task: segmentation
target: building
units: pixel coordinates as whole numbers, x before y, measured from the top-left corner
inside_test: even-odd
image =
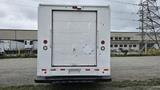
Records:
[[[37,30],[29,30],[13,29],[0,29],[0,47],[1,51],[12,51],[23,50],[27,49],[32,50],[37,50]]]
[[[140,47],[141,37],[139,32],[112,32],[111,35],[111,39],[110,37],[111,41],[111,51],[114,52],[119,51],[120,48],[124,50],[133,51],[139,51]]]
[[[125,50],[138,52],[140,50],[141,46],[140,47],[141,39],[141,33],[139,32],[111,32],[111,38],[110,36],[111,42],[111,51],[114,52],[118,52],[120,49]],[[7,42],[6,40],[17,41],[19,43],[16,43],[16,44],[21,43],[19,42],[24,43],[26,41],[31,40],[29,41],[34,41],[34,43],[37,43],[37,30],[24,30],[16,29],[18,30],[14,29],[0,29],[0,42],[1,40],[0,44],[2,44],[1,42],[5,40],[5,42]],[[145,37],[146,41],[145,43],[147,48],[157,48],[156,44],[146,35]],[[16,42],[13,42],[14,46],[15,46],[17,47],[15,48],[19,48],[18,46],[21,46],[21,48],[24,48],[25,48],[25,45],[23,44],[23,47],[22,47],[22,45],[15,45],[15,43]],[[33,47],[36,48],[37,44]],[[6,44],[9,46],[11,45]],[[6,47],[5,45],[4,47]]]
[[[141,33],[139,32],[111,32],[111,39],[110,37],[111,41],[111,50],[114,51],[119,49],[120,48],[124,49],[125,50],[134,51],[138,51],[142,48],[141,47],[140,45],[142,41],[141,37]],[[157,47],[153,40],[151,40],[146,34],[145,37],[145,45],[143,45],[147,48],[157,48]]]

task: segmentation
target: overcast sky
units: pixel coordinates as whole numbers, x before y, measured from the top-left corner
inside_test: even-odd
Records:
[[[41,3],[45,3],[64,4],[78,4],[76,3],[83,4],[106,4],[109,2],[110,2],[112,14],[111,12],[112,19],[111,17],[112,23],[111,27],[112,31],[140,31],[136,29],[138,27],[139,23],[137,20],[138,20],[138,15],[136,14],[138,10],[138,6],[131,4],[139,4],[140,2],[140,0],[0,0],[0,28],[3,29],[37,29],[37,14],[38,4]]]

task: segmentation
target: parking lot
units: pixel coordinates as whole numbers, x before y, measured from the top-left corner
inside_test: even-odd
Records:
[[[160,78],[160,56],[155,56],[157,57],[112,57],[111,61],[112,73],[112,77],[113,81],[117,81],[132,80],[145,80],[157,78]],[[36,58],[18,58],[14,59],[0,59],[0,86],[21,85],[28,85],[35,84],[34,81],[34,80],[36,77]]]

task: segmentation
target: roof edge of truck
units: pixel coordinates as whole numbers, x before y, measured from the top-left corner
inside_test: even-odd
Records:
[[[109,7],[109,4],[101,4],[103,5],[98,4],[94,5],[96,4],[53,4],[43,3],[45,4],[40,3],[39,6],[81,6],[94,7]]]

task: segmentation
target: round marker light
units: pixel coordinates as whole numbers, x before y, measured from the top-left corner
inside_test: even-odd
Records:
[[[101,50],[104,51],[105,49],[104,45],[103,47],[102,45]]]
[[[43,43],[46,44],[49,42],[46,40],[44,40]]]
[[[43,46],[43,50],[47,50],[49,48],[47,46]]]

